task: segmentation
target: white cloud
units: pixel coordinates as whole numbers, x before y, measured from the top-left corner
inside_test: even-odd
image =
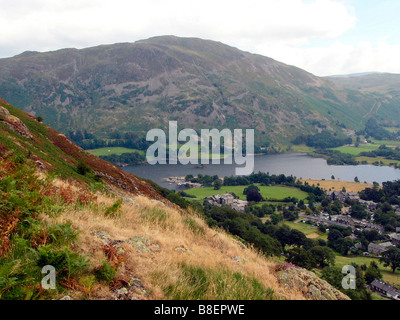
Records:
[[[320,76],[339,74],[359,73],[371,71],[400,73],[400,45],[395,45],[382,41],[376,44],[369,42],[361,41],[353,45],[345,44],[336,40],[331,46],[323,48],[300,48],[296,49],[296,54],[286,54],[287,48],[281,47],[276,49],[273,55],[276,59],[279,55],[287,63],[297,66]]]
[[[400,51],[400,46],[388,45],[384,40],[377,44],[365,42],[349,45],[334,40],[355,25],[357,21],[353,9],[347,6],[345,0],[213,0],[134,0],[70,0],[66,1],[44,0],[0,0],[0,57],[11,56],[27,50],[47,51],[67,47],[87,47],[106,43],[131,42],[153,36],[169,34],[202,38],[215,40],[235,46],[240,49],[272,57],[277,60],[298,66],[319,75],[369,71],[370,70],[400,72],[400,62],[397,62]],[[309,47],[310,42],[317,43],[318,39],[334,41],[328,47]]]
[[[275,40],[290,43],[306,42],[309,37],[336,37],[354,24],[354,17],[350,15],[344,5],[332,0],[317,0],[311,3],[300,0],[220,0],[167,0],[148,0],[144,1],[110,0],[71,0],[67,1],[43,0],[0,0],[1,7],[0,16],[1,25],[0,32],[0,45],[22,50],[27,49],[27,44],[33,49],[57,48],[61,45],[91,45],[95,43],[138,40],[151,35],[171,34],[204,37],[232,43],[251,45],[255,47],[258,42]]]

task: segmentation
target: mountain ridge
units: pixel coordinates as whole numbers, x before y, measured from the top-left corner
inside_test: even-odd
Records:
[[[66,134],[70,131],[86,130],[100,140],[110,138],[110,133],[115,131],[120,135],[131,131],[143,137],[148,129],[157,128],[167,129],[169,120],[176,120],[182,127],[201,128],[254,128],[256,132],[256,145],[261,146],[286,146],[298,135],[319,132],[322,127],[341,134],[343,127],[356,130],[363,129],[362,115],[367,114],[376,103],[382,103],[380,111],[382,121],[400,120],[399,97],[347,89],[331,79],[321,78],[296,67],[287,65],[267,57],[242,51],[219,42],[194,38],[181,38],[173,36],[161,36],[135,42],[104,45],[82,49],[62,49],[57,51],[19,56],[0,60],[0,95],[19,107],[37,116],[42,116],[45,122]]]

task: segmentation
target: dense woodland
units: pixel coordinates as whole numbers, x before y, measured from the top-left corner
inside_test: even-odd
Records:
[[[339,137],[336,133],[332,134],[332,133],[328,131],[324,131],[313,135],[302,135],[293,140],[293,144],[298,145],[304,144],[310,147],[323,149],[339,147],[348,144],[352,144],[352,139],[348,137],[347,138]]]

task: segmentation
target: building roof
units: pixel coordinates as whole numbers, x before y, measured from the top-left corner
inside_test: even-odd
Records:
[[[400,295],[400,291],[397,288],[393,287],[387,283],[383,282],[379,280],[375,279],[371,284],[371,286],[378,288],[388,293],[393,296]]]

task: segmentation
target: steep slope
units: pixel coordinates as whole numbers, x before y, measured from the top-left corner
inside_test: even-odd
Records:
[[[12,106],[4,100],[0,99],[0,128],[1,132],[0,139],[0,156],[11,152],[17,156],[33,160],[38,168],[43,171],[53,173],[63,178],[72,178],[84,184],[89,184],[98,181],[103,181],[107,187],[113,188],[117,186],[122,190],[132,194],[143,195],[152,198],[161,200],[162,197],[147,183],[140,180],[134,176],[126,173],[113,165],[88,153],[70,141],[62,134],[44,124],[40,123],[36,118]],[[80,163],[87,166],[93,172],[89,175],[82,175],[77,172],[77,168]]]
[[[314,76],[298,68],[281,63],[269,58],[244,52],[218,42],[189,38],[166,36],[135,42],[100,46],[81,50],[67,49],[47,53],[27,52],[15,57],[0,60],[0,94],[17,106],[35,115],[44,117],[44,121],[65,134],[71,131],[84,130],[98,138],[109,138],[114,130],[119,134],[134,132],[142,136],[151,128],[166,128],[169,120],[177,120],[181,128],[256,128],[256,145],[286,144],[296,136],[317,131],[321,126],[338,131],[342,125],[355,129],[362,129],[361,115],[366,114],[378,100],[382,105],[379,113],[386,119],[400,120],[400,110],[391,107],[391,99],[375,94],[344,90],[328,80]]]
[[[109,164],[88,154],[51,128],[38,122],[35,118],[0,100],[0,299],[117,299],[121,300],[130,299],[348,299],[345,295],[306,271],[299,270],[302,279],[300,288],[289,270],[294,266],[281,266],[224,232],[209,228],[203,219],[194,212],[182,210],[159,195],[147,184]],[[45,288],[52,283],[43,281],[42,269],[46,266],[53,266],[55,270],[55,288]]]

